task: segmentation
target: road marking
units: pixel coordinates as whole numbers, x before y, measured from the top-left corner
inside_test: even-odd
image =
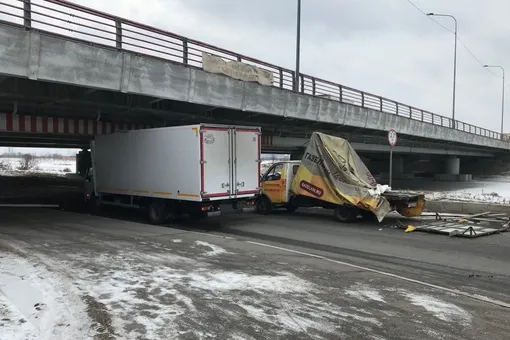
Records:
[[[342,261],[331,259],[327,257],[310,253],[290,249],[258,242],[250,241],[244,241],[244,242],[265,247],[277,249],[283,251],[307,256],[350,267],[374,273],[421,285],[467,297],[472,299],[496,305],[501,307],[510,309],[510,303],[475,294],[472,294],[455,289],[453,289],[422,281],[391,273]]]
[[[211,236],[223,239],[234,240],[235,238],[215,234],[203,232],[191,231],[191,233],[198,234],[202,235]]]

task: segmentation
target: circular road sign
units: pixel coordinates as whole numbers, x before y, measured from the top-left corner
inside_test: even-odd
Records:
[[[391,146],[395,146],[397,143],[397,138],[398,140],[397,133],[394,129],[390,129],[388,132],[388,141]]]

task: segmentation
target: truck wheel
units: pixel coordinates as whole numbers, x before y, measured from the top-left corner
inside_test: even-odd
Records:
[[[359,209],[356,207],[349,206],[345,205],[341,205],[334,210],[334,216],[337,221],[345,223],[353,222],[356,220],[359,213]]]
[[[166,219],[167,215],[167,212],[165,202],[156,200],[150,204],[149,209],[149,218],[152,224],[159,224],[163,223]]]
[[[256,206],[256,212],[259,214],[267,215],[268,214],[272,211],[272,205],[270,201],[267,197],[263,196],[257,199]]]

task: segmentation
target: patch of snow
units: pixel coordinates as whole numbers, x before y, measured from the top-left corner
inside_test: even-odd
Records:
[[[20,159],[22,158],[8,157],[6,158],[0,158],[0,163],[7,167],[0,171],[0,175],[7,176],[23,176],[31,174],[51,174],[60,176],[64,176],[68,173],[74,173],[76,170],[76,163],[75,159],[36,158],[34,167],[29,170],[18,170]]]
[[[18,339],[38,339],[42,340],[65,339],[88,339],[92,336],[90,327],[92,323],[86,313],[86,308],[81,298],[73,288],[66,286],[65,282],[54,274],[41,268],[42,266],[36,267],[26,260],[9,253],[0,253],[0,260],[2,264],[0,271],[0,321],[0,327],[3,339],[13,340]]]
[[[208,290],[218,291],[241,290],[248,290],[272,292],[287,293],[304,293],[313,288],[311,284],[291,274],[281,275],[252,275],[245,273],[241,273],[226,271],[218,271],[216,272],[204,271],[202,272],[193,272],[188,275],[190,280],[188,283],[191,287]]]
[[[371,300],[385,303],[385,301],[380,293],[376,289],[372,288],[367,285],[361,284],[357,284],[353,285],[344,292],[350,296],[360,300],[365,301]]]
[[[427,193],[425,196],[426,200],[433,201],[452,201],[473,202],[508,205],[510,202],[510,197],[501,196],[497,193],[492,191],[484,191],[483,189],[480,191],[471,192],[466,190],[460,191],[456,191],[446,192],[448,191]]]
[[[172,242],[177,243],[182,243],[182,239],[173,239]]]
[[[211,251],[206,252],[205,255],[209,256],[220,255],[218,254],[229,253],[225,249],[219,246],[202,241],[197,240],[196,242],[195,240],[195,244],[199,246],[207,247],[211,249]]]
[[[439,319],[448,322],[458,322],[465,326],[469,325],[471,322],[472,316],[465,310],[459,307],[454,304],[444,301],[430,295],[413,293],[409,292],[405,292],[404,295],[406,297],[410,300],[412,304],[422,307],[429,312]]]

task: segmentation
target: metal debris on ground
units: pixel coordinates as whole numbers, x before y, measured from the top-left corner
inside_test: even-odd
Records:
[[[413,226],[415,231],[422,231],[435,233],[446,234],[450,236],[454,236],[472,238],[509,231],[510,227],[510,215],[503,213],[496,213],[486,212],[472,215],[450,215],[447,217],[441,216],[438,212],[427,216],[434,217],[434,220],[428,220],[424,219],[423,223],[418,223]]]

